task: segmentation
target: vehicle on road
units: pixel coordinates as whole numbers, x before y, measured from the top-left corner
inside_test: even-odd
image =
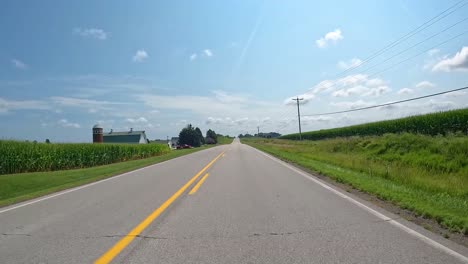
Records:
[[[179,145],[178,144],[177,149],[189,149],[193,148],[193,146],[186,144],[182,144],[184,145]]]

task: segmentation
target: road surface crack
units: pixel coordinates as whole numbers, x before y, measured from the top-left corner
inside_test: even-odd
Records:
[[[5,236],[26,236],[30,237],[33,235],[29,234],[15,233],[12,234],[10,233],[3,233],[0,235]]]
[[[274,232],[266,233],[260,234],[262,233],[256,233],[249,235],[248,236],[248,237],[252,237],[269,236],[284,236],[289,235],[300,234],[304,232],[305,231],[300,231],[296,232],[286,232],[278,233]]]

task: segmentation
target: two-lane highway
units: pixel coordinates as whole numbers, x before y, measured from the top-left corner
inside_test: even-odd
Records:
[[[0,209],[0,263],[158,263],[445,263],[468,263],[467,249],[448,241],[346,193],[335,189],[304,173],[235,140],[233,144],[209,149],[129,173],[45,199]]]

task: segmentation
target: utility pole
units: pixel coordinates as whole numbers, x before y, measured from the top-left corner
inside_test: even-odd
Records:
[[[260,132],[259,131],[259,126],[257,126],[258,134],[257,132],[258,137]]]
[[[300,140],[302,140],[301,124],[300,116],[300,112],[299,101],[303,100],[305,99],[297,97],[296,99],[291,99],[295,101],[296,101],[297,105],[298,117],[299,124],[299,128]]]

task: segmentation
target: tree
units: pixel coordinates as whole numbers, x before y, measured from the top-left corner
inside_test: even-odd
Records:
[[[215,143],[212,144],[216,144],[217,142],[217,135],[214,130],[209,129],[206,134],[207,142],[208,144],[208,139],[213,139],[211,140]]]
[[[197,126],[195,129],[195,130],[197,134],[201,144],[205,144],[205,139],[201,131]]]
[[[51,143],[49,139],[47,139],[46,138],[45,143],[50,144]]]
[[[180,145],[185,144],[190,145],[195,147],[199,147],[201,142],[197,133],[191,124],[190,124],[186,126],[188,127],[183,128],[179,134],[179,143]]]

